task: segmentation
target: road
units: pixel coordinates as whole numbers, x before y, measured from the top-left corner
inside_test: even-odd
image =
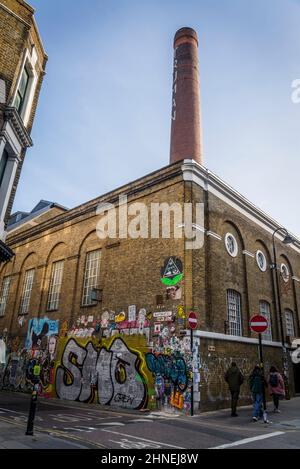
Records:
[[[108,406],[105,410],[96,405],[92,405],[56,400],[39,399],[35,422],[35,429],[40,430],[60,439],[76,441],[87,448],[124,449],[193,449],[216,448],[300,448],[300,397],[281,403],[282,414],[269,414],[271,424],[266,424],[262,422],[252,423],[251,418],[251,408],[242,408],[239,412],[239,417],[231,418],[228,411],[220,411],[188,417],[179,416],[165,412],[150,412],[146,413],[122,411],[112,411]],[[27,420],[30,396],[21,394],[0,391],[0,420],[13,423],[17,425],[24,424]]]

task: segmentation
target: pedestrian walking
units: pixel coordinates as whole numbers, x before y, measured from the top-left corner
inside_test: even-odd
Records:
[[[259,365],[256,365],[253,370],[249,378],[249,382],[250,390],[252,394],[253,402],[253,415],[252,420],[255,422],[262,418],[264,413],[263,408],[263,399],[264,387],[266,387],[267,383],[265,379],[262,371]]]
[[[244,377],[242,373],[235,362],[232,362],[230,367],[228,369],[224,376],[225,380],[228,384],[231,395],[231,416],[233,417],[237,417],[238,415],[236,411],[237,410],[238,398],[239,400],[240,387],[244,381]]]
[[[280,412],[279,407],[279,400],[283,399],[285,395],[285,390],[283,377],[275,366],[271,366],[270,368],[270,372],[268,382],[268,386],[269,394],[272,396],[274,405],[274,410],[275,414]]]

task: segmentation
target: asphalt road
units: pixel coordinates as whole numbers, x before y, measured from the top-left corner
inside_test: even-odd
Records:
[[[239,417],[231,418],[228,411],[220,411],[188,417],[179,416],[165,412],[153,412],[143,413],[136,411],[113,411],[108,407],[104,409],[98,406],[58,400],[48,400],[39,398],[35,422],[35,430],[41,430],[56,438],[67,441],[76,441],[85,448],[128,449],[163,449],[246,448],[300,448],[300,397],[281,403],[282,414],[269,414],[270,423],[266,425],[262,422],[252,423],[251,418],[251,408],[244,408],[239,410]],[[21,394],[0,391],[0,420],[12,423],[16,425],[25,424],[27,420],[30,396]]]

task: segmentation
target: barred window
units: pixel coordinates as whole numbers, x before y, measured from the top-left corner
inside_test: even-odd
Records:
[[[264,301],[260,301],[260,305],[259,303],[260,309],[260,313],[268,322],[268,329],[263,333],[262,334],[262,339],[272,341],[272,326],[271,322],[270,305],[268,302]]]
[[[54,263],[53,262],[52,268],[48,297],[47,306],[47,310],[49,311],[58,309],[60,293],[62,281],[63,271],[64,262],[63,261],[59,261]]]
[[[4,316],[7,302],[9,294],[10,285],[11,277],[9,276],[3,278],[1,291],[0,300],[0,316]]]
[[[22,297],[21,295],[20,309],[19,314],[22,315],[27,314],[29,309],[30,299],[31,295],[34,276],[34,269],[32,269],[25,272],[25,276],[24,279]]]
[[[99,287],[100,262],[101,260],[101,250],[91,251],[91,252],[87,253],[86,258],[85,270],[84,277],[83,291],[82,302],[82,306],[87,306],[95,303],[92,301],[92,290]]]
[[[237,291],[233,290],[227,290],[227,306],[228,316],[229,334],[231,335],[238,336],[242,335],[241,312],[241,295]]]
[[[295,333],[294,322],[293,312],[289,310],[285,310],[286,328],[286,335],[291,337],[295,337]]]

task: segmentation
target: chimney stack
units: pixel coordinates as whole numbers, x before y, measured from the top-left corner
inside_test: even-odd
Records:
[[[202,154],[200,120],[200,91],[198,65],[198,40],[197,33],[191,28],[185,27],[178,30],[175,35],[174,42],[174,58],[173,81],[172,109],[170,159],[170,163],[172,163],[186,159],[192,159],[203,165]]]

